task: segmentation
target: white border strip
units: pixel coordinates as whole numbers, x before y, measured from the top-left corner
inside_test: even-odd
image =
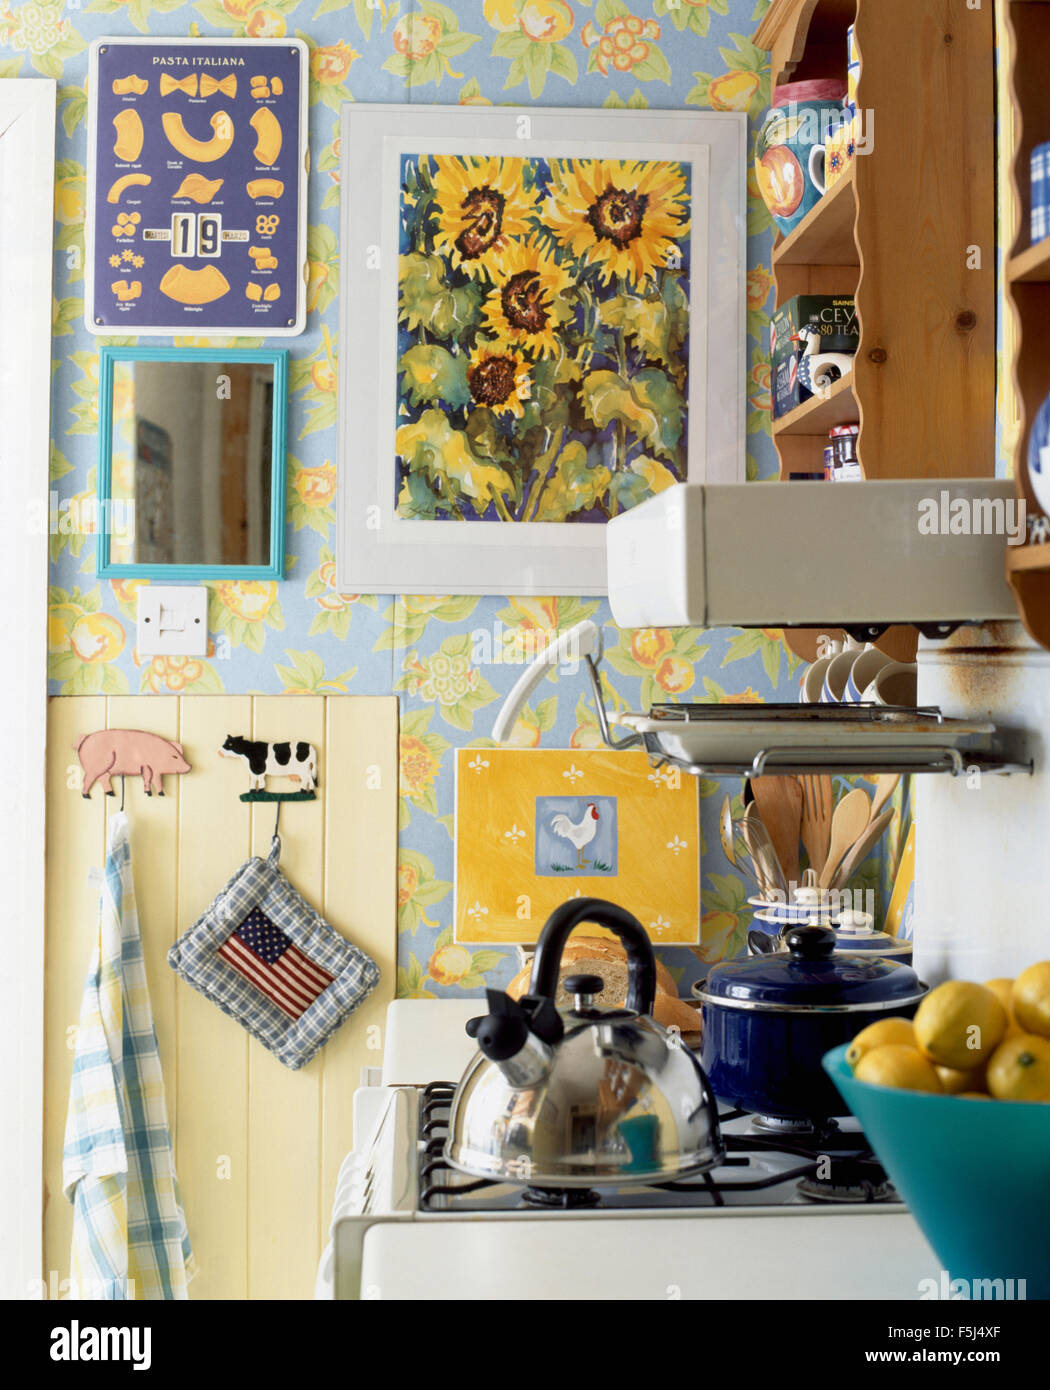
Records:
[[[0,199],[0,442],[0,468],[5,490],[0,529],[0,590],[8,599],[4,617],[6,669],[19,676],[0,685],[0,766],[4,766],[7,793],[0,801],[0,879],[4,885],[7,929],[0,961],[0,1015],[3,1019],[8,1051],[0,1071],[0,1113],[4,1118],[4,1140],[0,1147],[0,1299],[9,1300],[43,1295],[43,1030],[48,539],[47,526],[50,439],[51,331],[56,84],[52,79],[0,80],[0,185],[12,195]]]

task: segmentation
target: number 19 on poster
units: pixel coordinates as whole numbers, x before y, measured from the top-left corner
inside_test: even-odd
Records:
[[[221,216],[213,213],[191,214],[193,213],[173,213],[171,227],[171,253],[173,257],[218,257],[221,252]]]

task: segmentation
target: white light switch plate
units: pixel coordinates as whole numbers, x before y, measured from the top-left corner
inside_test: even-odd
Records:
[[[204,586],[166,586],[145,584],[137,592],[137,649],[140,656],[167,655],[206,656],[208,645],[207,613],[208,609],[208,589]]]

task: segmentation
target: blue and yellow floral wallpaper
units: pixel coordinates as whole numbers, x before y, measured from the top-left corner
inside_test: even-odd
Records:
[[[0,0],[0,77],[45,75],[58,80],[59,122],[56,166],[52,486],[60,510],[51,540],[50,671],[52,693],[398,693],[401,703],[399,991],[416,996],[454,996],[506,981],[517,966],[513,951],[464,948],[451,942],[454,748],[487,741],[492,720],[535,636],[591,616],[607,626],[606,697],[620,707],[642,707],[654,699],[761,701],[794,698],[799,667],[772,631],[617,631],[604,600],[341,595],[334,582],[338,297],[339,107],[345,101],[690,108],[747,111],[756,119],[769,101],[767,58],[749,39],[769,0],[331,0]],[[286,343],[292,349],[286,581],[212,584],[208,659],[139,658],[134,649],[135,581],[100,582],[94,574],[94,539],[75,530],[76,505],[95,490],[97,345],[82,327],[87,45],[95,36],[137,33],[159,36],[299,36],[310,44],[309,320],[306,334]],[[721,795],[741,788],[703,783],[702,945],[662,953],[684,988],[712,961],[740,949],[748,919],[743,883],[721,856],[716,825]],[[771,293],[769,218],[752,184],[748,218],[748,476],[759,481],[775,473],[764,334]],[[513,735],[519,746],[597,746],[597,725],[581,683],[562,676],[525,711]]]

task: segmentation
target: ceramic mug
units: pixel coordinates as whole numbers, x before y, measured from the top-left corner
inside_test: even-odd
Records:
[[[820,701],[826,671],[833,658],[829,657],[820,658],[809,666],[804,673],[800,685],[799,703],[816,703]]]
[[[890,662],[882,667],[863,693],[862,700],[885,706],[915,707],[917,698],[917,664]]]
[[[844,120],[837,130],[830,134],[823,151],[823,157],[821,163],[821,172],[826,191],[830,190],[846,173],[854,156],[855,150],[853,114],[849,108],[844,108]],[[811,154],[811,161],[816,153],[815,149]],[[811,170],[811,178],[815,176]]]
[[[892,659],[882,652],[876,647],[869,645],[859,655],[850,670],[843,699],[844,703],[859,703],[863,698],[863,694],[883,667],[890,664]]]
[[[855,109],[856,105],[860,68],[860,58],[855,35],[855,26],[851,24],[846,30],[847,46],[847,93],[846,100],[848,105]]]
[[[760,193],[777,226],[784,235],[789,234],[815,205],[825,190],[824,170],[825,140],[841,120],[846,84],[836,79],[821,79],[781,85],[775,89],[771,107],[756,142],[755,171]]]
[[[839,703],[843,700],[850,672],[859,655],[857,649],[848,648],[832,658],[825,671],[823,684],[819,698],[821,703]]]

